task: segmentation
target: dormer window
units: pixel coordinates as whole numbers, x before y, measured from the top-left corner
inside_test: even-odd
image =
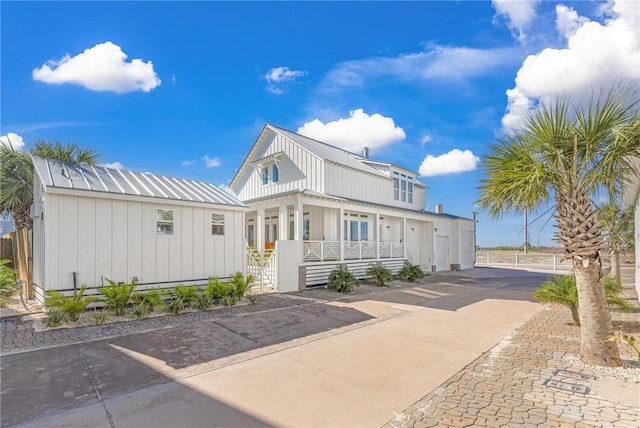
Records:
[[[273,164],[272,167],[272,179],[273,183],[277,183],[279,180],[279,169],[277,165],[278,164]]]
[[[395,201],[406,202],[412,204],[413,202],[413,177],[394,171],[393,174],[393,196]]]
[[[268,167],[263,167],[262,172],[262,181],[263,185],[267,185],[269,182],[269,171]]]

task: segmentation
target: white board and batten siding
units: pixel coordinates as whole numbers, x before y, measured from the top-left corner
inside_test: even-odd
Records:
[[[227,277],[238,271],[245,273],[246,265],[243,234],[245,205],[211,184],[121,171],[105,168],[58,164],[50,165],[51,161],[34,158],[37,174],[35,180],[37,185],[44,184],[44,195],[37,200],[34,221],[34,288],[42,290],[73,290],[73,272],[77,273],[77,286],[96,287],[107,284],[106,278],[119,282],[131,282],[135,277],[140,284],[150,287],[196,281],[205,282],[209,276]],[[163,234],[158,232],[157,210],[173,211],[173,234]],[[224,214],[224,235],[212,235],[212,214]],[[52,173],[53,168],[65,170],[64,177],[81,177],[85,185],[64,180]],[[133,190],[135,185],[146,186],[136,195],[122,183],[125,178]],[[102,180],[101,191],[87,187]],[[164,196],[144,195],[143,191],[149,193],[154,191]]]
[[[279,133],[269,131],[266,136],[264,142],[256,148],[249,160],[254,166],[249,167],[232,187],[240,199],[245,201],[303,189],[308,189],[319,192],[323,192],[323,160]],[[266,159],[264,166],[270,166],[277,160],[279,172],[279,181],[275,183],[272,180],[272,170],[269,171],[269,183],[264,185],[261,167],[261,159]]]
[[[140,283],[161,283],[200,280],[212,276],[226,277],[237,271],[245,272],[246,268],[243,240],[243,212],[203,206],[177,206],[160,203],[132,201],[69,195],[48,194],[45,227],[45,265],[44,275],[45,289],[68,289],[73,287],[72,272],[77,272],[78,285],[85,284],[91,287],[102,285],[102,276],[118,282],[129,282],[136,276]],[[173,210],[174,228],[173,235],[159,235],[156,230],[156,209]],[[211,217],[213,213],[225,215],[225,236],[211,236]]]

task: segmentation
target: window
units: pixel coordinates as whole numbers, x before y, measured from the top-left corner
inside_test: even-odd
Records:
[[[212,228],[212,232],[211,234],[215,236],[224,236],[225,232],[225,218],[224,214],[214,214],[216,213],[212,214],[212,223],[211,221]]]
[[[352,219],[343,219],[344,228],[343,241],[369,241],[368,232],[368,215],[360,215],[361,219],[360,220]],[[358,217],[358,214],[345,214],[345,217]]]
[[[399,177],[393,177],[393,196],[394,200],[404,202],[413,203],[413,177],[398,173],[394,171],[393,174]]]
[[[279,225],[275,224],[273,226],[273,240],[274,242],[278,240],[278,226]]]
[[[249,245],[255,246],[255,240],[254,229],[254,225],[251,224],[247,226],[247,240]]]
[[[360,221],[360,240],[363,241],[368,241],[368,224],[366,221],[362,221],[361,223]]]
[[[262,181],[263,185],[267,185],[269,181],[269,172],[268,167],[264,167],[262,171]]]
[[[265,234],[264,239],[265,243],[271,242],[269,238],[270,238],[269,233],[270,226],[267,224],[265,224],[265,228],[264,232]]]
[[[167,210],[157,209],[156,211],[157,235],[173,235],[174,227],[173,210]]]
[[[304,219],[303,222],[303,240],[309,240],[310,238],[310,223],[309,219]]]
[[[394,200],[399,200],[399,179],[397,178],[393,178],[394,192]]]
[[[279,180],[279,169],[277,165],[275,163],[272,167],[272,179],[273,183],[277,183]]]

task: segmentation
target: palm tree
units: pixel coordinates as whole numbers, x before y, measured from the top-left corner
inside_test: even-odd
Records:
[[[611,269],[609,275],[613,278],[620,280],[620,252],[626,249],[632,248],[634,243],[634,211],[633,207],[623,207],[615,201],[600,206],[598,212],[598,219],[603,229],[604,235],[604,243],[606,248],[609,252],[611,263]]]
[[[40,157],[52,159],[67,163],[80,162],[95,164],[98,158],[97,154],[92,150],[68,143],[52,142],[40,140],[29,147],[26,152],[16,150],[11,143],[0,146],[0,211],[12,213],[16,229],[31,228],[30,207],[33,201],[33,191],[34,173],[32,161],[30,154]]]
[[[546,206],[555,207],[556,240],[564,246],[565,259],[572,260],[578,290],[581,331],[581,354],[588,363],[607,366],[619,366],[621,362],[617,346],[606,340],[613,330],[601,277],[600,251],[603,247],[602,228],[597,219],[597,209],[590,198],[603,190],[614,196],[618,194],[623,177],[639,173],[631,158],[640,156],[640,116],[638,112],[638,86],[617,84],[607,91],[592,95],[587,104],[573,103],[567,98],[562,98],[553,103],[543,103],[527,117],[522,128],[490,145],[490,153],[484,160],[485,176],[481,181],[479,205],[497,219],[504,213],[519,213],[539,210]]]

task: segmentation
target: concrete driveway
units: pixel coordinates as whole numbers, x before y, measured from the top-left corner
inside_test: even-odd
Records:
[[[400,284],[327,302],[328,291],[312,290],[278,298],[306,300],[303,304],[281,309],[216,317],[213,310],[211,318],[188,325],[4,356],[1,361],[1,426],[66,427],[234,427],[273,426],[338,427],[381,426],[454,375],[538,312],[541,306],[531,300],[531,291],[549,275],[498,269],[477,269],[428,277],[419,285]]]

